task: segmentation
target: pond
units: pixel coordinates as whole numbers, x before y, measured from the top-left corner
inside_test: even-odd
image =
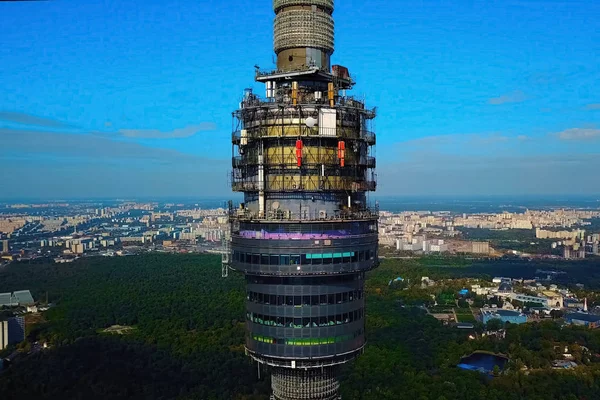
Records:
[[[493,371],[494,367],[497,366],[502,370],[505,366],[509,359],[503,356],[486,353],[479,352],[475,352],[470,355],[466,357],[463,357],[457,367],[463,369],[477,371],[482,373],[489,374]]]

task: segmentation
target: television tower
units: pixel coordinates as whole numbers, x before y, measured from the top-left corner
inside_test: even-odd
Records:
[[[246,353],[272,372],[272,400],[339,399],[338,367],[361,354],[365,345],[365,310],[364,285],[365,273],[378,265],[378,212],[367,205],[367,193],[376,189],[374,147],[376,139],[370,125],[376,114],[375,109],[368,109],[363,100],[347,95],[354,82],[346,67],[329,64],[334,48],[333,0],[274,0],[274,50],[277,57],[277,69],[273,71],[256,70],[255,81],[266,84],[265,96],[261,98],[250,89],[246,89],[239,109],[233,113],[232,158],[233,171],[231,177],[233,191],[244,192],[244,202],[237,207],[230,206],[231,242],[224,257],[224,276],[229,268],[244,273],[247,281],[246,323],[247,327]]]

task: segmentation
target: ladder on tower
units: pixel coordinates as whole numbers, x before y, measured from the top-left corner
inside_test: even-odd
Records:
[[[227,234],[223,236],[222,243],[222,250],[221,254],[222,258],[222,277],[227,279],[231,258],[231,250],[230,239]]]

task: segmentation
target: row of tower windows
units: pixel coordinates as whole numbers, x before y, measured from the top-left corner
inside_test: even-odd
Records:
[[[360,320],[363,316],[363,310],[359,309],[352,312],[344,313],[335,315],[315,317],[306,317],[296,318],[292,317],[272,316],[247,312],[247,319],[252,322],[262,325],[278,327],[293,328],[302,328],[325,327],[345,324]]]
[[[260,265],[324,265],[348,263],[365,261],[374,259],[376,255],[376,251],[370,250],[348,252],[330,253],[299,254],[283,255],[246,253],[237,251],[233,251],[233,260],[241,263]]]
[[[289,296],[259,293],[251,291],[247,293],[247,300],[256,303],[269,305],[302,307],[303,306],[319,306],[340,304],[354,301],[355,300],[362,299],[363,295],[362,290],[354,290],[354,291],[332,294],[293,296]]]
[[[333,337],[313,338],[274,338],[258,335],[252,335],[253,340],[270,344],[282,344],[296,346],[308,346],[332,344],[344,342],[361,336],[363,333],[362,329],[352,334]]]
[[[351,274],[348,274],[324,277],[315,276],[303,277],[276,277],[253,275],[246,275],[247,283],[252,284],[279,285],[290,285],[295,286],[306,285],[310,286],[323,285],[332,285],[348,283],[364,280],[364,273],[355,273]]]
[[[240,223],[239,230],[246,231],[252,231],[274,233],[303,233],[332,234],[357,235],[377,232],[377,226],[376,222],[362,222],[328,223],[279,224],[268,224],[248,223],[246,222]],[[249,198],[248,201],[258,201],[258,198]],[[337,198],[334,198],[330,201],[337,201]],[[302,200],[301,196],[298,200]]]

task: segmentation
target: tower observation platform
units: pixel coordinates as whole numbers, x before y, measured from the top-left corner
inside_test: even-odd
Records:
[[[354,82],[346,67],[329,64],[334,48],[333,0],[274,0],[274,49],[277,56],[277,69],[273,71],[256,70],[255,80],[265,84],[265,97],[260,97],[247,88],[239,108],[233,114],[231,185],[234,191],[244,192],[244,203],[230,209],[231,241],[225,267],[245,274],[247,283],[246,314],[247,335],[246,350],[248,355],[272,372],[273,398],[278,400],[339,399],[338,367],[362,354],[365,343],[365,308],[364,287],[365,273],[378,265],[378,210],[368,207],[367,194],[376,189],[374,146],[377,138],[371,127],[377,110],[367,108],[363,100],[347,95]]]

